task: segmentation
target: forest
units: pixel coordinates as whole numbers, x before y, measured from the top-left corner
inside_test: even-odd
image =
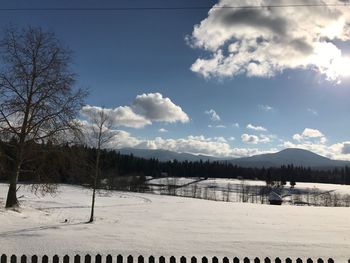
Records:
[[[350,184],[350,167],[322,169],[313,169],[309,167],[298,167],[291,165],[287,165],[276,168],[244,168],[233,165],[228,161],[215,161],[203,160],[194,162],[190,161],[180,162],[176,160],[165,162],[161,162],[156,159],[145,159],[136,157],[131,154],[127,155],[120,154],[117,150],[103,149],[101,153],[100,161],[99,182],[103,182],[111,189],[120,189],[141,186],[149,176],[154,178],[167,176],[172,177],[230,178],[266,181],[268,185],[278,184],[283,185],[287,182],[294,184],[298,182],[328,183],[335,184]],[[92,186],[94,177],[92,173],[97,153],[96,149],[81,145],[71,145],[67,144],[58,146],[49,142],[42,144],[32,144],[28,145],[26,160],[23,165],[20,178],[22,183],[45,183],[49,184],[64,183]],[[0,160],[0,181],[8,180],[9,175],[14,168],[12,160],[15,154],[16,142],[13,140],[9,143],[0,142],[1,153]]]

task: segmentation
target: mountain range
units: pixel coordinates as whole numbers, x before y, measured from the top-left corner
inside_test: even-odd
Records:
[[[215,161],[226,161],[238,166],[245,167],[255,167],[259,168],[264,167],[279,167],[283,165],[293,164],[295,166],[300,166],[316,168],[328,168],[350,166],[350,161],[334,160],[303,149],[293,148],[288,148],[275,153],[262,154],[249,157],[245,157],[232,159],[228,158],[219,158],[211,156],[201,155],[196,155],[188,153],[181,153],[165,150],[138,149],[130,148],[123,148],[118,151],[122,154],[132,154],[135,156],[147,159],[153,158],[163,162],[175,160],[182,161],[197,161],[201,160],[206,161],[206,160]]]

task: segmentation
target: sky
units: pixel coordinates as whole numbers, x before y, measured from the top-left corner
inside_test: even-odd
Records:
[[[291,147],[304,148],[334,159],[350,160],[350,67],[350,6],[336,5],[317,7],[306,6],[270,8],[216,8],[221,6],[230,7],[258,5],[319,4],[343,4],[345,0],[244,0],[240,1],[230,0],[209,1],[203,0],[160,1],[156,0],[105,1],[10,1],[0,1],[2,8],[66,8],[62,10],[0,10],[1,30],[12,24],[19,27],[38,26],[55,33],[58,38],[73,51],[72,70],[77,73],[77,86],[88,89],[89,93],[80,118],[88,123],[90,116],[104,108],[115,122],[113,129],[115,136],[108,146],[116,149],[126,147],[161,149],[222,157],[238,157],[276,151]],[[106,10],[118,7],[187,7],[200,6],[208,8],[183,10]],[[65,10],[68,8],[102,8],[105,10]]]

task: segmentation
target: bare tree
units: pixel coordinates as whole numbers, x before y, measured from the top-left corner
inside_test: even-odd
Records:
[[[86,116],[89,121],[88,128],[86,131],[86,137],[88,141],[87,143],[93,146],[96,150],[96,157],[94,161],[94,169],[92,189],[92,200],[90,218],[88,222],[90,223],[94,221],[94,214],[95,204],[96,190],[97,190],[100,178],[100,165],[101,149],[108,147],[108,145],[111,141],[116,135],[116,131],[112,129],[116,122],[106,108],[94,107],[87,106],[82,108],[82,114]]]
[[[0,70],[0,135],[3,140],[15,140],[15,157],[7,156],[14,164],[13,172],[9,176],[9,189],[6,204],[8,208],[19,206],[16,194],[17,184],[20,177],[23,163],[34,156],[28,156],[28,149],[30,145],[47,142],[59,142],[63,133],[76,130],[77,126],[74,121],[86,94],[83,90],[74,88],[75,76],[70,69],[71,53],[67,48],[63,46],[53,33],[44,31],[40,28],[29,27],[21,30],[10,28],[6,30],[0,44],[1,59]]]

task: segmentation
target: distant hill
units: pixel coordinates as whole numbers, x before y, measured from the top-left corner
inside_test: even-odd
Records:
[[[123,148],[119,150],[118,150],[121,154],[125,154],[128,155],[132,154],[137,157],[148,159],[154,158],[164,162],[167,161],[175,160],[175,159],[179,161],[195,161],[204,160],[202,161],[211,160],[217,160],[219,159],[211,156],[200,155],[196,155],[188,153],[179,153],[171,151],[158,149],[155,150],[151,149],[145,149],[127,148]]]
[[[324,168],[341,167],[346,165],[350,166],[350,162],[348,161],[333,160],[322,156],[307,150],[300,149],[294,148],[290,148],[274,153],[264,154],[247,157],[239,158],[230,160],[229,162],[236,165],[243,167],[255,167],[259,168],[264,167],[280,167],[281,165],[285,165],[292,164],[296,166],[300,166],[316,168]]]
[[[201,160],[206,161],[206,160],[215,161],[227,161],[235,165],[243,167],[255,167],[259,168],[264,167],[279,167],[283,165],[293,164],[295,166],[300,166],[316,168],[325,168],[342,167],[346,165],[350,166],[350,161],[333,160],[303,149],[290,148],[274,153],[264,154],[233,159],[223,158],[217,158],[212,156],[200,155],[196,155],[188,153],[179,153],[171,151],[158,149],[154,150],[150,149],[144,149],[124,148],[119,150],[118,151],[122,154],[132,154],[137,157],[148,159],[154,158],[160,161],[169,161],[173,160],[184,161],[197,161]]]

